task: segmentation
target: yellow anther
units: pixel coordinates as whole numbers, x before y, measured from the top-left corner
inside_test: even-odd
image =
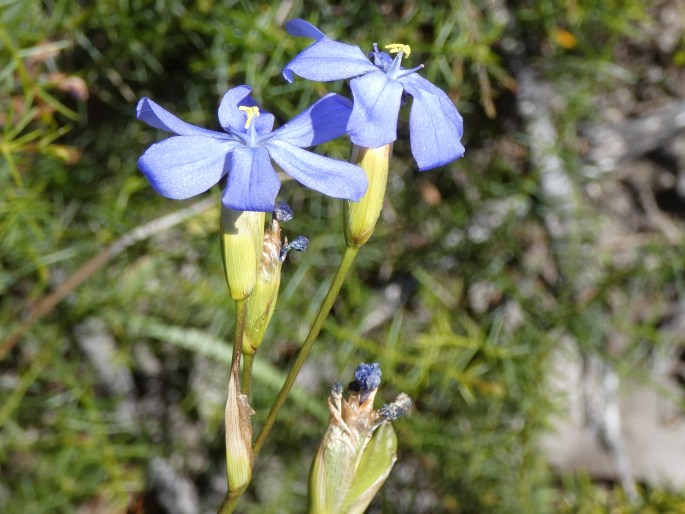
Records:
[[[384,47],[389,50],[390,53],[397,53],[401,52],[407,57],[411,54],[411,49],[409,45],[398,43],[392,43],[394,44],[389,44]]]
[[[245,129],[248,129],[254,117],[259,117],[260,113],[259,112],[259,108],[256,106],[239,106],[239,109],[246,112],[247,118],[245,125]]]

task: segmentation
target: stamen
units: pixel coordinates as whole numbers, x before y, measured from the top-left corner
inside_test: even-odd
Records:
[[[398,43],[392,43],[394,44],[389,44],[384,47],[391,53],[397,53],[401,52],[407,57],[411,54],[411,49],[409,45]]]
[[[254,117],[259,117],[260,114],[258,106],[239,106],[239,110],[245,111],[247,116],[247,120],[245,124],[245,129],[249,128],[252,121]]]

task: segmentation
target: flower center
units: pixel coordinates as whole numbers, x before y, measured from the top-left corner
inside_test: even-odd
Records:
[[[245,129],[249,129],[253,118],[259,117],[260,113],[259,112],[259,108],[256,106],[247,107],[249,106],[239,106],[239,110],[246,112],[247,118],[245,125]]]
[[[411,48],[409,45],[400,43],[393,43],[385,46],[388,52],[397,54],[392,60],[387,53],[379,51],[378,46],[374,44],[374,51],[372,53],[374,64],[386,74],[390,78],[396,80],[411,74],[424,67],[422,65],[409,69],[405,69],[401,67],[402,58],[411,54]]]

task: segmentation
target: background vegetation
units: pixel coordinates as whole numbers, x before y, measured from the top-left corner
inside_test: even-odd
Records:
[[[671,45],[661,45],[669,20],[661,15],[678,2],[566,0],[486,0],[346,2],[175,0],[0,0],[0,360],[0,510],[5,513],[74,512],[210,512],[223,498],[223,406],[233,309],[223,280],[217,243],[218,209],[214,207],[132,245],[106,263],[10,346],[7,340],[31,315],[31,309],[98,253],[135,228],[198,201],[175,202],[156,196],[136,167],[138,155],[161,135],[134,119],[136,99],[147,95],[192,123],[215,129],[218,100],[230,86],[250,84],[255,97],[283,123],[329,89],[345,93],[342,84],[285,83],[280,70],[307,42],[285,35],[284,22],[302,16],[335,38],[370,48],[372,43],[411,43],[411,63],[426,63],[425,76],[449,92],[465,118],[466,158],[444,168],[419,175],[410,156],[404,112],[384,212],[374,237],[363,251],[294,394],[261,456],[241,512],[303,512],[309,461],[325,427],[327,385],[350,376],[358,362],[379,361],[384,372],[383,402],[404,390],[417,401],[414,413],[396,424],[400,441],[399,463],[372,508],[372,512],[492,513],[613,512],[685,512],[684,491],[640,481],[640,502],[631,502],[615,477],[598,477],[556,469],[539,444],[564,399],[550,389],[551,358],[564,342],[609,364],[623,378],[650,384],[646,357],[668,344],[680,355],[684,341],[663,328],[679,315],[684,296],[683,195],[671,182],[654,193],[652,212],[630,177],[609,169],[588,173],[587,153],[604,142],[590,139],[584,129],[640,113],[650,102],[682,99],[685,52],[682,30]],[[313,240],[306,254],[292,256],[285,268],[280,301],[255,371],[255,423],[260,424],[326,290],[342,247],[340,204],[288,182],[280,194],[297,213],[285,232]],[[567,180],[570,208],[545,189],[545,169],[536,153],[535,122],[522,105],[523,79],[532,75],[542,88],[553,145],[544,150],[560,162]],[[610,210],[614,184],[630,190],[625,211]],[[618,246],[604,238],[607,221],[627,222]],[[344,159],[349,144],[338,140],[319,150]],[[620,352],[610,345],[621,334]]]

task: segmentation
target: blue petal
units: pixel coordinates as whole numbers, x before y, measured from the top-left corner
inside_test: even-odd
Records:
[[[295,57],[291,62],[286,65],[283,71],[284,78],[289,82],[293,82],[293,73],[309,80],[326,81],[345,79],[378,70],[357,46],[337,42],[327,37],[322,37]]]
[[[253,148],[239,147],[234,150],[230,157],[230,170],[228,176],[227,185],[222,197],[223,204],[231,209],[269,212],[273,210],[275,203],[275,199],[281,185],[277,175],[272,165],[267,151],[263,148]]]
[[[137,104],[136,113],[137,119],[142,121],[153,127],[183,136],[190,136],[225,137],[225,134],[198,127],[185,122],[175,116],[150,99],[143,96]]]
[[[309,22],[301,19],[294,19],[286,22],[285,28],[288,33],[295,36],[308,37],[317,41],[325,36],[325,34]]]
[[[260,111],[259,116],[252,119],[257,133],[262,135],[267,134],[272,130],[274,122],[274,115],[262,110],[261,106],[250,96],[251,87],[243,85],[231,89],[224,95],[219,106],[218,115],[219,121],[222,127],[228,132],[233,132],[246,133],[245,125],[247,120],[247,115],[245,111],[239,109],[240,106],[250,107],[253,106],[259,107]]]
[[[292,177],[305,186],[332,197],[348,199],[357,201],[365,194],[368,184],[367,179],[363,170],[357,166],[349,163],[332,159],[300,149],[286,142],[277,140],[269,140],[265,145],[272,159]]]
[[[348,124],[348,131],[352,142],[359,146],[370,148],[376,148],[392,142],[396,140],[397,122],[403,89],[402,84],[395,80],[390,79],[381,71],[353,79],[350,83],[354,99],[353,109]]]
[[[288,142],[302,148],[314,146],[332,140],[345,134],[347,125],[352,109],[352,102],[348,99],[339,95],[330,93],[321,99],[273,133],[273,138]]]
[[[138,167],[144,174],[154,189],[163,196],[174,199],[186,199],[197,195],[206,191],[219,181],[226,172],[226,156],[237,146],[235,142],[199,136],[175,136],[154,144],[138,159]]]
[[[400,79],[405,89],[413,98],[410,116],[410,138],[412,153],[418,165],[420,172],[447,164],[463,156],[465,150],[460,140],[463,134],[463,120],[453,103],[445,93],[425,79],[416,74],[412,74]]]

